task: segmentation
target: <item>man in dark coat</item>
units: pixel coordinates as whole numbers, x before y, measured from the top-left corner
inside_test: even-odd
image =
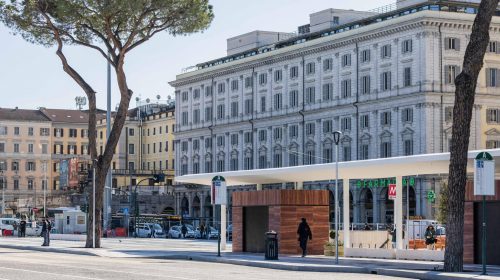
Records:
[[[44,219],[43,218],[42,225],[41,236],[43,237],[44,241],[42,245],[43,246],[48,246],[47,241],[48,228],[48,224],[46,220]]]
[[[302,257],[305,257],[307,252],[307,244],[308,240],[312,240],[312,233],[310,228],[308,224],[307,223],[305,218],[301,218],[302,222],[300,223],[298,228],[297,233],[299,236],[298,240],[299,242],[300,247],[302,250]]]
[[[18,236],[22,237],[25,237],[26,229],[26,221],[23,219],[20,223],[20,235]]]

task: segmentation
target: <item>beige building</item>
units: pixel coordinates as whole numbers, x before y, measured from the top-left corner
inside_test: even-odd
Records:
[[[2,213],[9,214],[20,212],[23,213],[28,213],[30,208],[42,207],[37,202],[42,195],[43,189],[50,182],[52,175],[49,169],[44,167],[50,163],[51,157],[51,121],[42,113],[36,110],[8,109],[2,108],[0,111],[0,186],[2,189],[5,200],[5,209],[2,209]]]

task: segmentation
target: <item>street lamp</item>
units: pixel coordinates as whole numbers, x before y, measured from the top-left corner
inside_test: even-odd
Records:
[[[339,171],[338,167],[339,159],[339,147],[340,137],[342,133],[343,132],[337,131],[336,130],[333,134],[334,142],[336,146],[336,167],[335,188],[335,248],[336,264],[340,263],[339,262],[338,257],[338,243],[339,221],[339,208],[338,203],[339,205],[338,194],[338,177]],[[346,184],[346,181],[342,183]]]
[[[47,180],[47,162],[45,161],[43,162],[44,180],[42,184],[43,190],[43,217],[46,217],[46,198]]]
[[[93,178],[93,200],[92,198],[93,204],[93,226],[92,224],[93,230],[93,248],[97,248],[95,246],[95,236],[96,218],[95,202],[96,196],[96,171],[97,159],[94,159],[93,162],[93,174],[92,172]]]
[[[5,180],[3,176],[3,166],[0,165],[0,176],[2,180],[1,182],[2,192],[2,217],[5,213],[5,191],[4,193],[5,187]]]

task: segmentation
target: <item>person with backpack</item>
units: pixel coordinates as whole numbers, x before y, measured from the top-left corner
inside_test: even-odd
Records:
[[[297,233],[299,235],[298,242],[299,240],[299,245],[302,250],[302,257],[305,257],[307,253],[307,244],[308,240],[312,240],[312,233],[310,228],[308,224],[307,223],[305,218],[302,218],[298,228]]]
[[[437,240],[436,237],[436,233],[434,228],[433,225],[429,225],[426,230],[425,233],[425,244],[427,245],[427,249],[430,250],[434,250],[435,248],[435,244]]]

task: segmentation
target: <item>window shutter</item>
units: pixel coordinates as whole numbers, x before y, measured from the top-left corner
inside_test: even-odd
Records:
[[[383,78],[384,76],[382,72],[380,75],[380,90],[383,91],[383,85],[384,83]]]
[[[497,71],[495,71],[496,77],[496,82],[495,87],[500,87],[500,69],[496,68],[495,70]]]
[[[499,41],[495,41],[496,47],[496,54],[499,54],[500,52],[500,42]]]
[[[455,49],[458,51],[460,51],[460,39],[456,38],[455,41]]]
[[[446,84],[450,84],[452,82],[449,79],[450,72],[449,69],[450,71],[450,66],[448,65],[446,65],[444,69],[444,73],[445,81]]]
[[[392,76],[391,72],[388,72],[388,90],[391,90],[392,89],[392,85],[391,80]]]
[[[409,40],[409,52],[410,52],[414,51],[412,49],[413,45],[412,47],[413,43],[413,40]]]
[[[486,87],[490,87],[491,85],[491,68],[486,68]]]
[[[388,45],[388,57],[391,57],[392,52],[391,49],[392,46],[390,45]]]
[[[444,41],[445,50],[449,50],[450,49],[449,46],[450,38],[445,38]]]
[[[344,81],[342,81],[341,86],[341,91],[342,97],[345,97],[346,95],[345,91],[346,89],[346,82]]]

